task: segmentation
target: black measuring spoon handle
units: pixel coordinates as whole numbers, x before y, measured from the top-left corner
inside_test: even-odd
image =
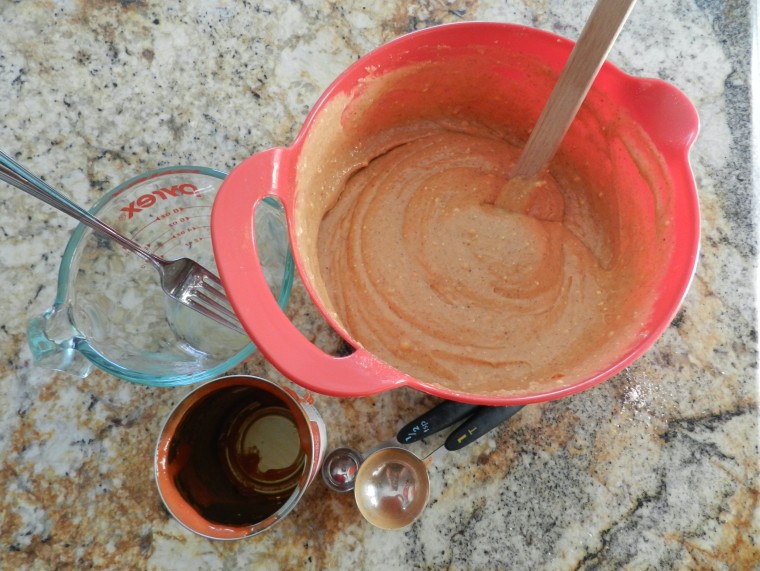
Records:
[[[447,400],[424,413],[400,429],[396,437],[399,443],[409,444],[420,440],[460,421],[473,413],[480,406]]]
[[[446,440],[444,445],[447,450],[452,451],[458,450],[465,447],[509,419],[523,407],[521,406],[481,406],[470,418],[452,432]]]

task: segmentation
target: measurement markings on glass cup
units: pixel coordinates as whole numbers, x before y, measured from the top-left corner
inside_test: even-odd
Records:
[[[153,207],[165,201],[169,201],[182,195],[187,195],[201,198],[211,187],[197,187],[189,182],[165,188],[161,188],[140,196],[121,209],[120,220],[127,220],[137,217],[149,215],[149,221],[132,235],[131,237],[158,255],[165,256],[170,250],[180,246],[189,247],[206,239],[210,227],[208,222],[210,206],[206,205],[182,206],[167,209],[160,213],[155,213]]]
[[[173,248],[183,247],[190,248],[195,244],[202,242],[208,238],[210,227],[208,217],[208,206],[193,206],[172,210],[167,218],[155,218],[138,232],[154,230],[159,230],[160,233],[149,237],[144,245],[159,255],[166,256]]]
[[[208,189],[204,188],[199,190],[197,186],[189,183],[181,183],[183,184],[174,185],[169,188],[163,187],[141,195],[131,202],[126,206],[121,208],[122,215],[129,219],[146,210],[150,209],[161,202],[184,195],[200,197]]]

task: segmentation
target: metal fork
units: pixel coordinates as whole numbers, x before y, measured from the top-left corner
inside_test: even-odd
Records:
[[[169,261],[155,255],[100,220],[36,176],[5,153],[0,149],[0,179],[71,216],[101,235],[112,239],[129,250],[135,253],[154,266],[159,273],[162,288],[168,296],[223,325],[240,333],[246,335],[231,307],[218,277],[198,263],[188,258],[183,258]]]

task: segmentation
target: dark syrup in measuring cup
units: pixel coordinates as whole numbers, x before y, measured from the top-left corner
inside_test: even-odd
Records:
[[[168,457],[168,461],[175,485],[186,500],[207,520],[224,525],[249,525],[261,522],[279,510],[291,496],[304,470],[306,459],[296,423],[287,405],[276,396],[260,388],[247,386],[232,386],[208,395],[193,406],[177,429]]]

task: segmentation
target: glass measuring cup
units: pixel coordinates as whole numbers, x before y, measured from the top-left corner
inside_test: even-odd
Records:
[[[95,367],[124,380],[155,386],[177,386],[214,378],[239,363],[256,350],[249,338],[225,327],[169,298],[161,289],[158,272],[139,257],[81,225],[75,230],[64,252],[59,272],[56,301],[49,309],[29,322],[27,330],[29,344],[36,364],[84,377]],[[152,252],[167,259],[189,257],[217,273],[209,232],[211,207],[225,173],[204,167],[180,166],[159,169],[137,176],[118,186],[98,201],[90,211],[106,223]],[[262,264],[271,292],[282,308],[286,305],[292,285],[293,265],[287,240],[283,212],[277,201],[269,200],[256,211],[258,247],[266,253]]]

